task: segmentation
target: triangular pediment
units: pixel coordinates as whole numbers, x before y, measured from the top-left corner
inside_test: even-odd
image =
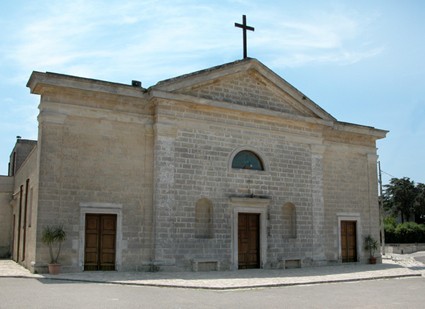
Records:
[[[151,88],[157,90],[220,102],[257,108],[299,116],[327,120],[336,120],[333,117],[287,82],[256,59],[246,59],[167,80],[160,82]]]

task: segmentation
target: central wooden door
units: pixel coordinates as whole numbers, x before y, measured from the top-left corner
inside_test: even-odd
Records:
[[[239,213],[238,216],[238,268],[241,269],[255,268],[259,268],[260,262],[260,253],[259,224],[259,219],[260,215],[251,213]]]
[[[116,242],[116,215],[108,214],[87,214],[86,217],[85,246],[84,270],[115,270]]]
[[[357,262],[357,256],[356,225],[356,221],[341,221],[341,248],[342,262]]]

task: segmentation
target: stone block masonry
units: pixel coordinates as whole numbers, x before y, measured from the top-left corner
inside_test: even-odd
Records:
[[[90,267],[123,270],[225,270],[243,267],[276,268],[317,265],[341,262],[342,247],[341,225],[355,227],[356,248],[351,259],[363,261],[365,256],[361,241],[366,233],[378,238],[378,214],[376,184],[376,140],[385,137],[386,131],[339,122],[300,92],[255,59],[247,59],[162,81],[148,89],[144,88],[53,73],[33,72],[28,83],[31,92],[40,95],[39,139],[25,159],[17,157],[22,164],[13,178],[13,201],[6,206],[8,193],[0,192],[0,210],[12,209],[15,228],[10,234],[14,237],[12,255],[15,260],[34,271],[46,270],[49,249],[41,243],[41,230],[47,225],[62,223],[68,235],[61,261],[66,271],[82,271],[87,261]],[[240,153],[248,156],[242,165],[248,169],[235,168],[232,163]],[[22,205],[27,205],[30,210],[19,221]],[[109,224],[103,227],[102,218]]]

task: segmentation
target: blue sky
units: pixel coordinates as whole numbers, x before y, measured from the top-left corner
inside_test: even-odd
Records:
[[[0,146],[0,174],[6,174],[9,156],[18,135],[28,139],[37,139],[37,118],[39,97],[30,94],[26,84],[32,71],[54,72],[128,84],[134,79],[142,81],[144,87],[149,87],[164,79],[236,60],[242,58],[242,35],[240,29],[234,27],[234,22],[241,22],[243,13],[247,15],[248,24],[255,27],[255,32],[248,33],[249,56],[258,59],[339,120],[371,126],[390,131],[386,139],[379,141],[378,145],[384,183],[391,177],[408,177],[417,182],[425,183],[425,41],[425,1],[401,1],[247,1],[243,0],[213,1],[168,0],[108,1],[45,1],[15,0],[3,2],[0,6]]]

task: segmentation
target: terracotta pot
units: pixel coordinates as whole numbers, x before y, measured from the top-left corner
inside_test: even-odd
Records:
[[[376,259],[377,261],[376,257],[370,257],[369,260],[369,264],[376,264]]]
[[[59,264],[48,264],[49,274],[55,275],[59,274],[61,269],[61,265]]]

